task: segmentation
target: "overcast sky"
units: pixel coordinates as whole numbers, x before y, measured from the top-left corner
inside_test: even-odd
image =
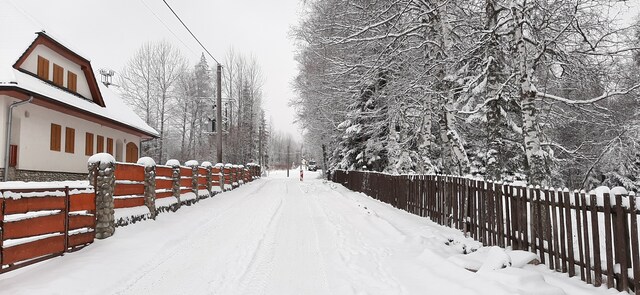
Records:
[[[293,111],[287,104],[294,94],[290,85],[296,71],[293,42],[289,36],[290,28],[297,24],[302,5],[300,0],[166,0],[215,57],[222,62],[226,51],[233,46],[236,52],[255,56],[262,68],[265,81],[264,89],[264,106],[276,129],[287,131],[299,138],[300,132],[293,122],[294,118]],[[119,71],[138,48],[145,42],[165,39],[176,45],[193,65],[199,58],[202,50],[196,42],[180,24],[161,0],[112,0],[104,1],[54,0],[5,0],[18,8],[32,21],[91,60],[95,70],[109,68]],[[622,4],[608,12],[627,23],[638,13],[638,0],[633,0]],[[209,60],[211,66],[215,63]]]
[[[186,1],[166,0],[211,53],[221,62],[228,49],[233,46],[237,53],[255,56],[263,71],[264,81],[264,106],[276,129],[284,130],[299,136],[299,131],[293,123],[293,110],[286,105],[293,95],[290,85],[296,71],[293,42],[289,37],[290,27],[296,25],[301,4],[299,0],[190,0]],[[189,60],[192,65],[196,63],[203,51],[197,43],[181,25],[161,0],[118,0],[96,1],[60,0],[6,0],[24,13],[26,17],[91,60],[94,69],[107,68],[119,71],[142,44],[149,41],[167,40],[176,45]],[[209,60],[209,64],[213,65],[215,61]]]

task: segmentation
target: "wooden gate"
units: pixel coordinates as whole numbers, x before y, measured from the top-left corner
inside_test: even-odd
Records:
[[[96,224],[95,211],[95,194],[92,188],[65,188],[11,189],[0,190],[2,194],[0,198],[0,273],[2,273],[81,249],[94,241]]]

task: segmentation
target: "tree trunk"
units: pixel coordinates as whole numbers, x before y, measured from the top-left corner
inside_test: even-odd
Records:
[[[520,102],[522,107],[523,123],[523,135],[526,158],[527,158],[529,184],[536,185],[544,185],[548,174],[548,169],[544,153],[541,147],[539,135],[539,128],[537,120],[537,109],[535,105],[536,90],[531,80],[534,71],[528,63],[527,58],[527,54],[521,17],[521,15],[514,0],[511,7],[514,18],[515,29],[514,30],[515,56],[518,63],[518,79],[520,87]]]
[[[160,163],[164,163],[163,158],[163,151],[164,131],[164,125],[165,121],[164,118],[165,114],[166,94],[166,89],[163,89],[162,94],[161,112],[160,117],[160,128],[159,149],[159,157]]]
[[[487,45],[486,52],[486,62],[489,63],[487,74],[487,81],[485,101],[489,101],[487,105],[486,117],[487,121],[487,135],[486,178],[494,180],[500,180],[501,178],[503,163],[502,154],[501,113],[501,99],[499,91],[500,85],[498,80],[501,70],[500,61],[498,60],[499,54],[497,38],[495,34],[491,33],[490,40]],[[487,20],[486,31],[493,31],[497,25],[497,13],[495,7],[495,0],[487,0],[485,8]]]

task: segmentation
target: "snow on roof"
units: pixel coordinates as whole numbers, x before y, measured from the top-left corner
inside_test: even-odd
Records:
[[[159,133],[147,124],[128,106],[122,101],[120,97],[101,83],[97,82],[106,107],[106,109],[92,102],[83,99],[66,91],[46,83],[39,79],[14,69],[13,66],[17,61],[43,30],[27,20],[23,14],[15,8],[13,4],[0,2],[0,36],[4,39],[0,43],[0,87],[7,86],[17,87],[27,91],[42,95],[67,105],[87,111],[96,115],[125,125],[149,135],[158,137]],[[80,55],[75,49],[61,42],[59,38],[52,37],[52,33],[45,33],[46,35],[83,58],[83,59],[90,60],[84,56]]]
[[[158,132],[148,125],[123,102],[120,97],[102,83],[98,83],[106,108],[100,106],[91,101],[83,99],[59,88],[53,86],[35,77],[19,71],[15,71],[14,76],[17,84],[13,86],[42,95],[67,105],[81,109],[102,117],[124,124],[150,135],[158,135]]]

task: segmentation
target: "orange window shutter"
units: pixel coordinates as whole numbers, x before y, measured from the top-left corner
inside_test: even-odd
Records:
[[[104,152],[104,137],[99,135],[97,137],[97,153],[101,153]]]
[[[37,75],[41,78],[47,80],[49,79],[49,61],[41,56],[38,56],[38,62]]]
[[[75,92],[77,92],[77,75],[74,73],[70,71],[68,72],[67,83],[67,87],[70,91]]]
[[[75,129],[67,127],[66,129],[65,136],[65,152],[70,153],[74,153],[75,149]]]
[[[85,155],[89,156],[93,155],[94,135],[91,133],[86,132],[85,151]]]
[[[55,151],[60,151],[61,149],[61,126],[53,123],[51,125],[50,148],[50,150]]]
[[[111,138],[107,138],[107,153],[108,153],[112,155],[114,155],[113,150],[113,139]]]
[[[59,86],[63,86],[63,82],[64,70],[62,67],[54,63],[53,68],[53,75],[54,73],[53,79],[53,83]]]

